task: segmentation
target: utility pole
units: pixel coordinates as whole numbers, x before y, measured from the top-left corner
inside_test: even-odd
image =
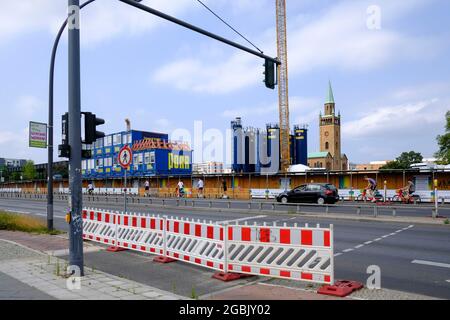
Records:
[[[82,234],[83,230],[82,211],[81,156],[81,95],[80,72],[80,37],[79,0],[68,0],[68,87],[69,123],[69,143],[70,147],[69,174],[69,178],[70,198],[69,203],[71,219],[70,218],[69,247],[69,264],[73,267],[78,267],[80,276],[84,276],[83,259],[83,245]]]

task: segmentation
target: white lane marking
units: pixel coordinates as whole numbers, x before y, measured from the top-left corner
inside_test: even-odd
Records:
[[[419,264],[433,266],[437,267],[450,268],[450,264],[435,262],[431,261],[419,260],[414,260],[410,263],[417,264]]]
[[[24,211],[12,210],[4,210],[5,212],[16,213],[30,215],[38,216],[47,217],[47,214],[33,213]],[[54,215],[54,218],[63,219],[65,219],[65,217],[58,216]]]
[[[256,216],[243,218],[238,219],[230,220],[219,221],[218,224],[231,223],[236,222],[247,221],[245,220],[259,219],[267,217],[266,215],[258,215],[260,216]]]
[[[343,250],[341,253],[338,253],[334,255],[336,257],[342,255],[342,254],[350,252],[354,250],[359,249],[365,245],[368,245],[373,243],[374,242],[380,241],[390,236],[396,235],[403,231],[410,229],[414,227],[414,225],[411,225],[407,227],[396,231],[394,232],[369,241],[364,242],[364,244],[360,244],[355,246],[354,248],[348,249]]]
[[[450,280],[447,280],[445,281],[450,283]]]

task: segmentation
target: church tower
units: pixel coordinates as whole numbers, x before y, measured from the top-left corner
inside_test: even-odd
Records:
[[[332,170],[342,170],[341,141],[341,118],[340,114],[336,115],[335,110],[335,104],[333,92],[330,81],[329,84],[328,91],[324,107],[324,115],[320,114],[320,152],[329,152],[333,158]]]

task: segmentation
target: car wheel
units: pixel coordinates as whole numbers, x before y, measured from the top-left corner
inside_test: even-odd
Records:
[[[282,197],[281,200],[282,205],[283,204],[287,204],[288,202],[288,198],[286,197]]]
[[[325,203],[325,199],[321,197],[320,196],[317,200],[317,204],[322,205],[326,204]]]

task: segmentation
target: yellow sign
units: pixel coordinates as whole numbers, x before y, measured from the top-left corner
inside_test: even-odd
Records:
[[[176,169],[190,169],[190,157],[188,156],[180,155],[176,155],[172,153],[168,153],[168,168],[169,170]]]

